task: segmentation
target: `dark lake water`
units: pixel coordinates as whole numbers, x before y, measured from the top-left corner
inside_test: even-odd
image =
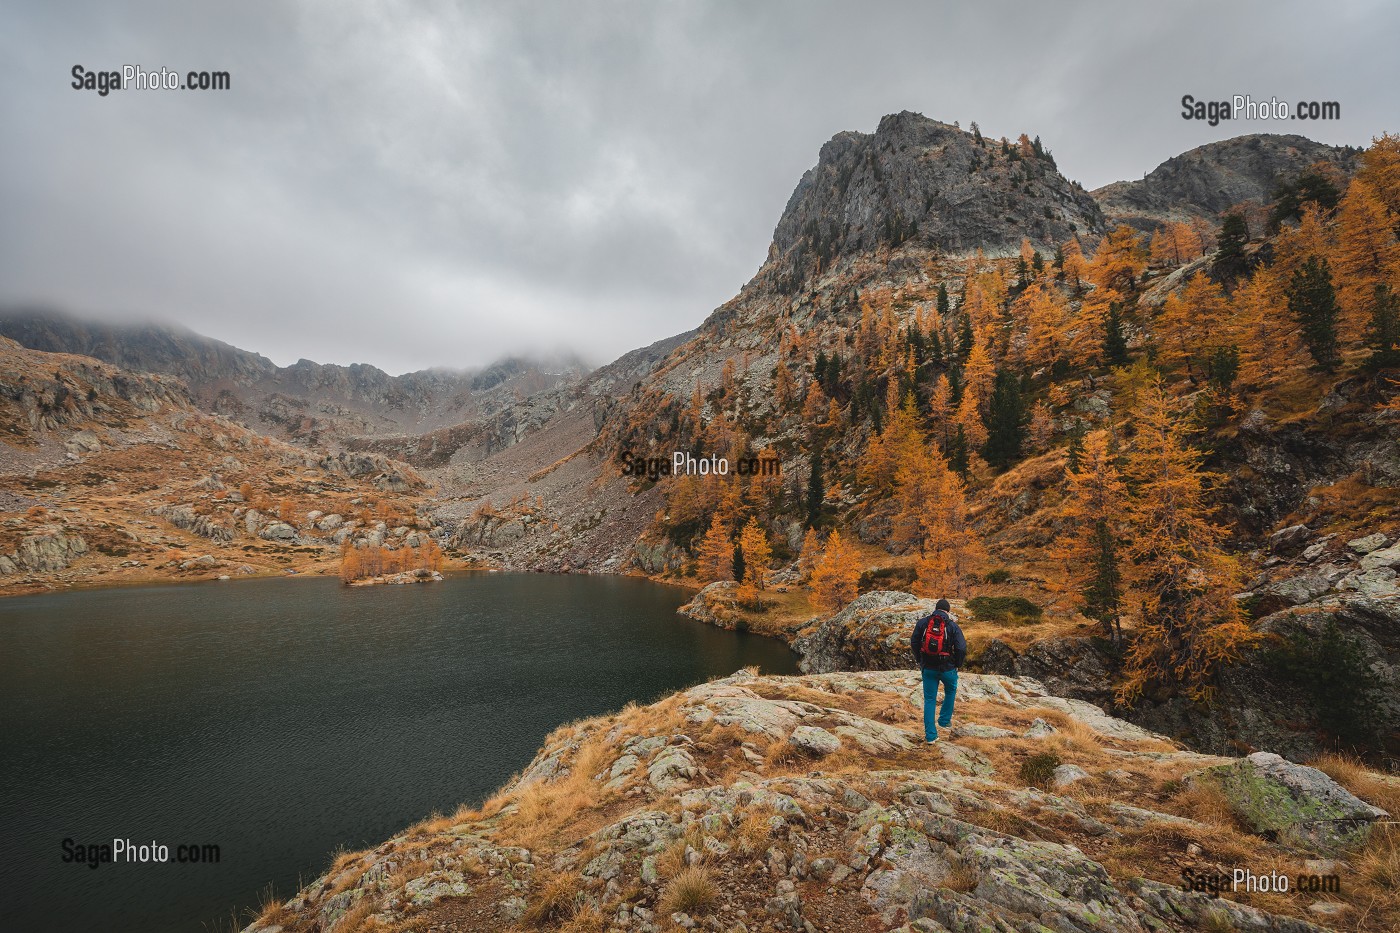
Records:
[[[327,868],[334,849],[373,846],[430,813],[480,801],[530,760],[545,734],[562,722],[606,712],[754,663],[773,673],[793,673],[796,659],[781,642],[692,623],[676,615],[683,591],[627,578],[478,573],[424,586],[344,588],[335,580],[268,580],[86,591],[0,600],[0,873],[8,888],[0,903],[0,931],[199,931],[240,918],[269,883],[283,898]],[[169,845],[170,863],[81,865],[63,862],[63,839],[98,845],[118,838]],[[175,847],[182,843],[219,845],[218,864],[175,864]]]

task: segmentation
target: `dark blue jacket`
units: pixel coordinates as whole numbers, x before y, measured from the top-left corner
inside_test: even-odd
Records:
[[[951,616],[946,624],[945,645],[949,647],[952,654],[951,658],[934,659],[923,654],[922,648],[925,632],[933,615],[922,619],[916,624],[911,639],[910,645],[916,661],[921,669],[929,669],[944,671],[960,668],[966,659],[967,646],[964,634]]]

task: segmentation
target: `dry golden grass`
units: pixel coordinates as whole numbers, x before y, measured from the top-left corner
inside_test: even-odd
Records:
[[[769,741],[764,750],[763,755],[768,766],[777,769],[808,761],[808,756],[803,750],[794,745],[787,738],[776,738]]]
[[[1227,796],[1221,788],[1213,782],[1203,780],[1179,787],[1171,797],[1172,810],[1178,814],[1225,830],[1238,831],[1242,829]]]
[[[377,911],[374,898],[366,896],[357,901],[334,925],[330,927],[328,933],[374,933],[384,928],[383,924],[371,916]]]
[[[368,850],[350,852],[343,852],[336,857],[327,873],[327,878],[337,878],[327,896],[331,896],[349,889],[356,884],[360,876],[359,872],[349,870],[353,867],[362,867],[358,865],[368,853]]]
[[[286,925],[295,919],[296,915],[286,908],[285,902],[277,898],[270,883],[260,895],[260,901],[256,916],[257,922],[265,926]]]
[[[578,909],[559,929],[560,933],[603,933],[609,928],[606,920],[596,905],[588,904]]]
[[[425,859],[416,859],[407,862],[390,876],[387,880],[387,889],[391,891],[400,890],[411,881],[431,871],[431,864]]]
[[[535,781],[523,788],[509,790],[505,796],[515,805],[514,811],[501,817],[496,839],[503,844],[533,849],[548,841],[583,811],[596,805],[602,796],[602,785],[594,777],[609,761],[610,749],[601,734],[583,740],[568,761],[569,774],[559,778]]]
[[[773,837],[769,821],[776,811],[764,806],[756,805],[749,808],[747,813],[735,831],[740,852],[747,854],[766,851]]]
[[[1395,817],[1400,817],[1400,780],[1381,774],[1367,767],[1360,759],[1344,754],[1325,754],[1310,764],[1327,774],[1352,793],[1372,804],[1386,810]]]
[[[954,866],[943,882],[942,886],[954,891],[966,893],[971,891],[977,886],[978,880],[976,872],[967,865],[960,863]]]
[[[1357,873],[1364,883],[1387,895],[1400,907],[1400,828],[1392,824],[1374,826],[1366,844],[1356,862]]]
[[[658,912],[665,918],[676,912],[682,912],[693,915],[710,907],[718,899],[718,890],[707,869],[703,865],[687,866],[671,878],[666,885],[658,902]]]
[[[572,918],[577,911],[581,889],[581,876],[576,872],[563,872],[550,877],[529,904],[523,918],[528,923],[538,926],[548,923],[558,923]]]

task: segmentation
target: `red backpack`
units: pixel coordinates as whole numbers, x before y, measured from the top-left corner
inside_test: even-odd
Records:
[[[941,610],[935,610],[928,619],[922,646],[922,651],[925,656],[933,658],[952,658],[952,653],[947,644],[947,624],[950,620],[949,614]]]

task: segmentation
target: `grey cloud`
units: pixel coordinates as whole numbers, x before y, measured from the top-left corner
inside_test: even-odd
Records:
[[[1392,5],[1188,4],[665,3],[261,3],[230,5],[20,3],[0,37],[0,69],[10,141],[0,151],[0,302],[38,301],[112,318],[167,318],[283,361],[370,361],[391,370],[480,364],[509,351],[574,349],[597,361],[693,326],[754,273],[786,198],[825,140],[842,129],[871,130],[882,114],[909,108],[998,135],[1040,134],[1065,172],[1090,187],[1145,172],[1167,157],[1210,140],[1263,129],[1299,132],[1299,124],[1208,127],[1179,119],[1179,96],[1245,93],[1341,100],[1345,121],[1303,126],[1315,139],[1364,145],[1373,133],[1399,129],[1391,50],[1400,15]],[[235,89],[227,93],[124,92],[105,99],[67,87],[74,62],[93,68],[131,63],[231,70]]]

